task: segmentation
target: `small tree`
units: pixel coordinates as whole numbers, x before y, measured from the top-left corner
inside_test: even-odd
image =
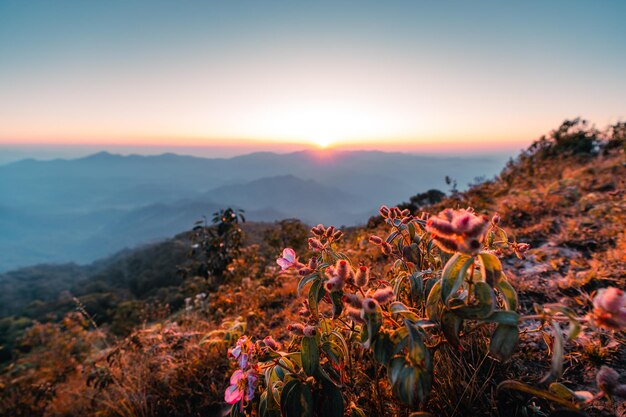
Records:
[[[210,226],[205,218],[196,223],[193,229],[191,257],[194,261],[196,273],[215,282],[221,282],[228,266],[241,252],[244,233],[239,223],[245,223],[244,211],[227,208],[213,213]]]

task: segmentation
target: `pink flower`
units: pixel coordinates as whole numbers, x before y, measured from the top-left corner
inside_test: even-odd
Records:
[[[237,342],[235,346],[228,351],[229,356],[233,357],[237,361],[239,365],[242,369],[246,368],[249,362],[249,355],[250,347],[251,343],[246,336],[242,336]]]
[[[232,375],[230,379],[230,386],[226,388],[224,399],[229,404],[234,404],[241,400],[243,406],[243,401],[249,401],[253,398],[258,378],[256,371],[251,369],[246,372],[237,369]]]
[[[277,264],[280,266],[283,271],[293,266],[297,266],[297,261],[296,254],[294,250],[290,248],[285,248],[282,253],[282,257],[276,260]]]
[[[593,300],[594,309],[591,316],[596,325],[602,327],[615,330],[619,330],[626,329],[626,293],[618,288],[608,287],[599,290]]]

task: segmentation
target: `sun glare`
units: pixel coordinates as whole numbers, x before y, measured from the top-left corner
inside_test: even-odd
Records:
[[[315,142],[319,148],[320,148],[324,149],[329,147],[333,142],[330,138],[317,138]]]

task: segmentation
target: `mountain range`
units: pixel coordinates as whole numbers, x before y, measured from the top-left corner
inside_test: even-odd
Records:
[[[504,159],[500,157],[440,157],[373,151],[302,151],[285,154],[262,152],[228,158],[203,158],[170,154],[151,156],[131,155],[125,156],[103,152],[76,159],[60,159],[45,161],[28,159],[0,166],[0,271],[43,262],[89,262],[125,248],[156,241],[188,229],[197,220],[220,208],[229,206],[245,209],[248,220],[269,221],[294,217],[311,224],[353,225],[365,222],[382,203],[395,204],[415,194],[434,188],[446,190],[445,176],[451,176],[463,188],[477,177],[491,177],[503,167]]]

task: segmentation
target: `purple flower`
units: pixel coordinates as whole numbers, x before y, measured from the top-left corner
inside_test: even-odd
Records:
[[[296,254],[294,250],[290,248],[285,248],[282,253],[282,257],[277,259],[276,262],[281,268],[283,271],[293,266],[297,266],[297,261]]]
[[[256,371],[253,368],[245,372],[241,370],[236,370],[232,375],[230,379],[230,385],[226,388],[224,399],[229,404],[234,404],[241,401],[243,406],[244,400],[249,401],[253,398],[258,378]]]

